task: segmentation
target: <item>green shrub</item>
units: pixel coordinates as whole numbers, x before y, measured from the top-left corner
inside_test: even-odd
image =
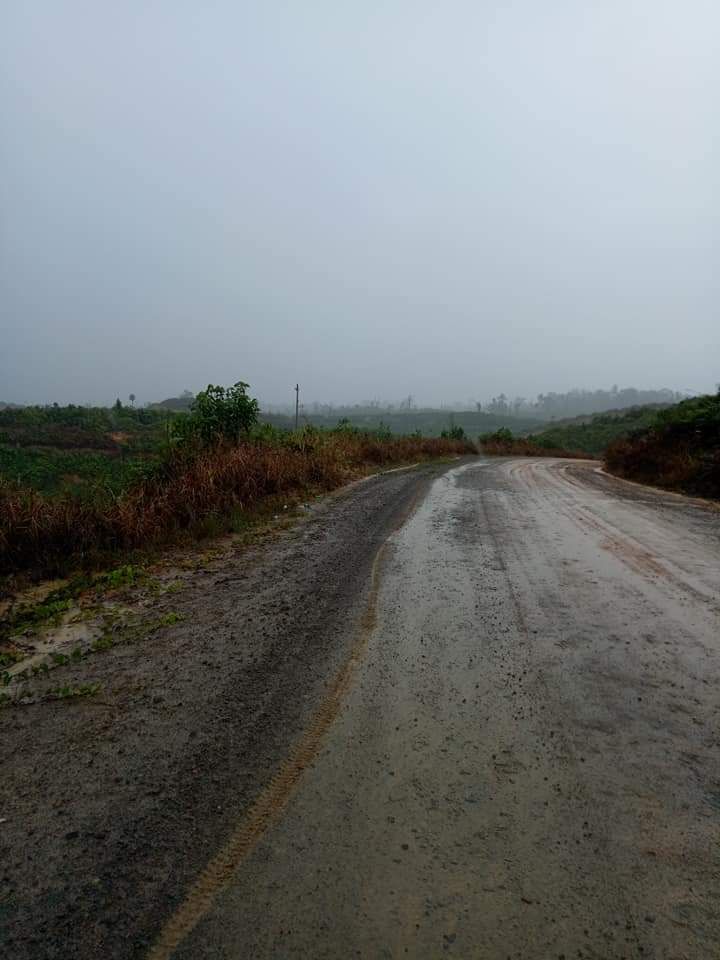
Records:
[[[247,393],[248,383],[238,382],[231,387],[227,388],[211,384],[197,395],[192,403],[190,413],[177,417],[173,424],[173,432],[176,438],[183,442],[197,440],[206,445],[211,445],[223,440],[237,442],[256,425],[259,412],[259,405],[256,399],[249,397]]]

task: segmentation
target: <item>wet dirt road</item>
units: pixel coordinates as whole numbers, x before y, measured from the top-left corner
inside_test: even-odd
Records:
[[[365,635],[356,642],[354,671],[312,764],[300,775],[283,807],[243,848],[237,865],[185,900],[151,955],[184,958],[368,957],[589,958],[717,958],[720,954],[720,515],[715,508],[607,478],[588,462],[513,459],[467,463],[437,478],[415,512],[390,538],[381,554]]]

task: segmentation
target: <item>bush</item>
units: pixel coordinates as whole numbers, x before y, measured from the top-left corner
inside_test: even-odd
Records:
[[[720,498],[720,392],[716,395],[707,395],[687,400],[658,413],[651,427],[610,444],[605,453],[605,463],[608,470],[616,475],[641,482],[711,498]]]
[[[459,441],[463,441],[467,438],[463,427],[455,424],[451,424],[448,429],[441,431],[441,438]]]
[[[205,445],[210,445],[223,440],[238,442],[243,435],[247,435],[257,422],[259,411],[259,405],[256,399],[249,397],[247,393],[248,383],[238,382],[228,388],[209,384],[205,391],[201,391],[192,402],[190,414],[179,415],[173,424],[173,436],[181,442],[198,441]]]

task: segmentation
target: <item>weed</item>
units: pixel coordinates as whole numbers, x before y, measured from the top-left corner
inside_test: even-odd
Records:
[[[68,685],[55,688],[46,693],[44,699],[53,700],[62,700],[95,696],[102,688],[100,682],[93,683],[81,684],[76,686]]]
[[[115,590],[137,585],[147,579],[147,574],[143,568],[136,565],[126,564],[108,572],[99,575],[94,578],[92,582],[92,587],[99,590]]]
[[[0,652],[0,668],[11,666],[25,659],[25,655],[19,651],[13,651]]]
[[[94,652],[101,652],[109,649],[114,645],[114,641],[112,637],[109,633],[106,633],[92,642],[91,649]]]
[[[154,628],[157,629],[164,627],[171,626],[181,622],[185,619],[184,615],[176,612],[169,612],[162,617],[155,623]]]
[[[228,513],[227,521],[227,525],[230,532],[238,534],[246,531],[250,524],[247,513],[240,507],[232,507]]]
[[[38,604],[21,606],[9,622],[14,633],[19,633],[49,621],[57,622],[73,605],[72,599],[65,597],[58,597],[53,593],[44,601]]]

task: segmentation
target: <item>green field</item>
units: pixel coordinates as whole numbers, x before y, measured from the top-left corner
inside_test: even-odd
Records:
[[[48,494],[71,492],[83,495],[98,491],[118,493],[149,464],[159,458],[173,414],[118,406],[107,408],[70,406],[7,408],[0,411],[0,478]]]
[[[143,464],[152,459],[149,455],[136,456],[98,451],[85,451],[27,447],[17,448],[0,446],[0,476],[24,486],[49,494],[71,491],[80,494],[98,485],[117,494],[137,475]]]

